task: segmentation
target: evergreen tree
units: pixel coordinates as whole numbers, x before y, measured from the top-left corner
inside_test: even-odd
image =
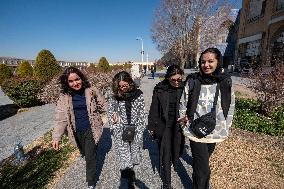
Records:
[[[33,69],[29,62],[28,61],[24,61],[18,66],[17,71],[18,72],[16,72],[19,77],[23,77],[32,76],[33,74]]]
[[[47,81],[52,79],[52,77],[53,77],[61,71],[61,67],[60,66],[57,62],[53,54],[48,50],[43,49],[43,50],[40,51],[37,56],[34,68],[34,76],[35,76],[41,80],[43,81]]]
[[[101,71],[105,72],[109,71],[110,67],[109,63],[105,57],[101,57],[99,61],[98,67]]]

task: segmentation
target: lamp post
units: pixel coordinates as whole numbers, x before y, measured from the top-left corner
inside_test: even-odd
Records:
[[[144,53],[143,46],[143,39],[141,37],[137,37],[136,40],[141,40],[141,52],[142,64],[143,62],[143,57]]]

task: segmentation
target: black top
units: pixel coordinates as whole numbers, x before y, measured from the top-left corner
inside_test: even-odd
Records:
[[[175,125],[177,116],[177,100],[178,102],[177,95],[178,97],[177,92],[177,90],[175,89],[169,89],[169,98],[168,115],[168,120],[167,127],[173,127],[171,126]]]

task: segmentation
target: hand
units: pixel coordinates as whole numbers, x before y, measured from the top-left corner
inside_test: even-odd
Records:
[[[186,125],[184,126],[188,125],[189,120],[187,116],[180,118],[178,118],[177,122],[181,124],[182,125]]]
[[[118,117],[117,113],[114,113],[111,120],[113,124],[117,123],[119,121],[119,117]]]
[[[149,133],[153,139],[156,139],[156,133],[153,131],[149,130]]]
[[[53,149],[58,150],[59,150],[59,141],[53,141],[52,144]]]

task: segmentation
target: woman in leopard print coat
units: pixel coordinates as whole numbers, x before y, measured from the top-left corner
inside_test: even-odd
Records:
[[[121,170],[121,176],[129,178],[129,188],[134,188],[135,174],[133,170],[133,167],[141,162],[141,151],[143,144],[143,133],[145,129],[146,125],[145,120],[145,112],[144,114],[145,105],[142,91],[137,88],[131,77],[129,73],[122,71],[115,75],[113,79],[113,83],[112,87],[113,95],[109,100],[108,113],[109,122],[113,137],[112,137],[120,170]],[[135,136],[133,142],[126,142],[122,140],[123,126],[125,124],[130,124],[134,124],[135,128]]]

